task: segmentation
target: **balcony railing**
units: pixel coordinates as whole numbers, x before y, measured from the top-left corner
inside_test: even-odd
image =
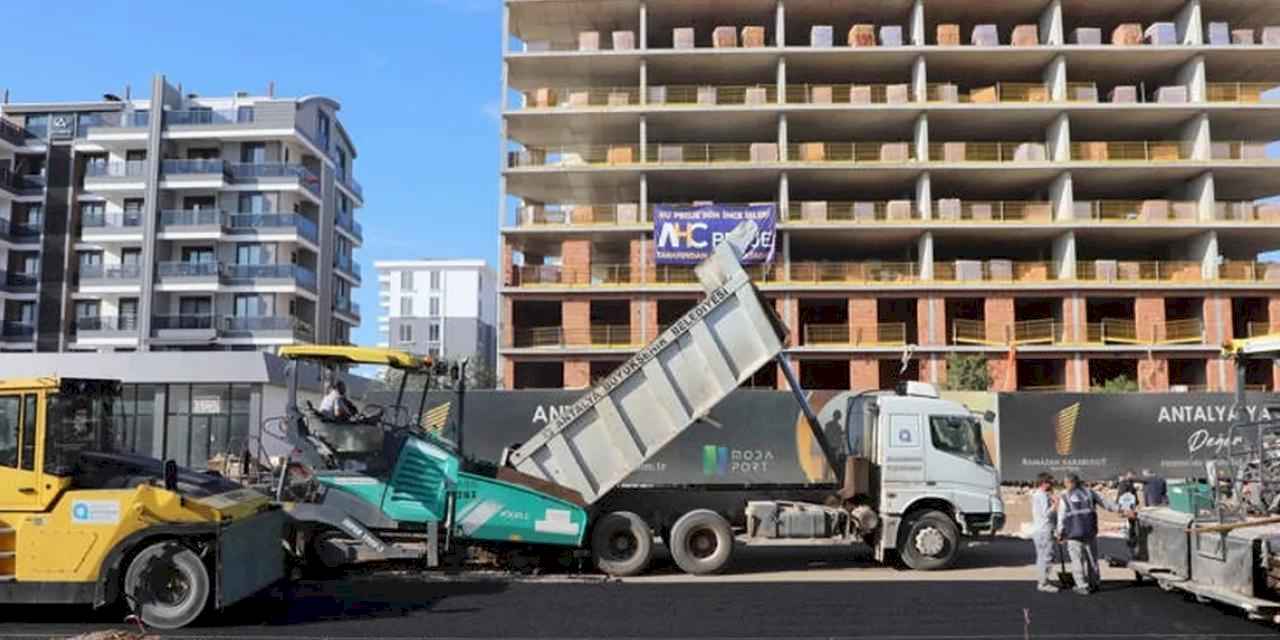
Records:
[[[613,225],[638,224],[649,221],[649,216],[641,217],[639,205],[634,203],[628,204],[582,204],[528,205],[519,210],[519,226],[580,225]]]
[[[298,179],[300,184],[318,196],[320,192],[320,182],[316,174],[304,165],[287,163],[233,163],[228,165],[228,172],[232,179],[238,181],[259,179],[294,178]]]
[[[630,325],[593,325],[583,330],[567,330],[561,326],[538,327],[516,330],[511,337],[511,346],[515,348],[524,348],[579,347],[601,349],[632,349],[640,346],[639,336],[634,336]]]
[[[43,227],[42,222],[12,222],[4,218],[0,218],[0,236],[10,240],[34,242],[41,234]]]
[[[1192,160],[1194,152],[1194,143],[1181,141],[1098,141],[1094,142],[1072,142],[1071,147],[1071,160],[1077,162],[1172,162]]]
[[[1027,142],[942,142],[929,144],[929,161],[934,162],[958,163],[965,162],[1044,162],[1048,160],[1046,146],[1040,142],[1029,141]]]
[[[786,103],[791,104],[903,104],[913,100],[909,84],[882,84],[868,85],[848,84],[826,85],[795,84],[786,86]]]
[[[782,282],[801,284],[889,283],[913,283],[919,279],[918,267],[917,263],[893,262],[793,262],[790,266],[790,276],[785,278],[781,273],[776,274]]]
[[[223,176],[228,175],[228,164],[222,159],[164,159],[161,165],[161,172],[165,175],[203,175],[210,174]]]
[[[915,144],[908,142],[805,142],[788,145],[788,160],[792,162],[815,163],[901,163],[915,160]]]
[[[144,178],[147,174],[147,160],[134,160],[132,161],[100,162],[90,162],[86,164],[85,176],[95,178]]]
[[[1280,283],[1280,263],[1270,262],[1236,261],[1224,261],[1219,267],[1219,279],[1223,281],[1247,283]]]
[[[87,229],[116,228],[130,228],[142,226],[142,212],[128,211],[118,213],[88,212],[81,216],[81,227]]]
[[[1250,162],[1271,161],[1274,160],[1267,155],[1268,141],[1214,141],[1211,145],[1211,159],[1217,161],[1235,161]]]
[[[186,314],[184,315],[158,315],[152,317],[152,329],[157,331],[172,330],[183,330],[187,331],[202,330],[214,331],[216,317],[211,314]]]
[[[933,264],[933,277],[935,281],[960,283],[967,282],[1049,282],[1057,279],[1058,269],[1054,263],[1038,261],[1028,262],[1001,260],[978,261],[974,260],[958,260],[945,262],[939,261]]]
[[[357,279],[361,279],[361,269],[359,263],[352,258],[351,256],[336,252],[334,262],[334,266],[346,273],[354,275]]]
[[[348,297],[339,295],[334,298],[334,306],[335,310],[349,314],[356,317],[360,317],[360,306]]]
[[[141,280],[141,266],[137,264],[116,264],[112,265],[95,264],[79,266],[78,271],[80,281],[91,280],[136,281]]]
[[[1081,260],[1076,263],[1076,280],[1093,283],[1136,282],[1200,282],[1205,281],[1201,262],[1192,261],[1129,261],[1099,260],[1089,261]]]
[[[35,327],[33,323],[9,320],[4,320],[2,327],[2,331],[0,335],[8,341],[29,341],[35,335]]]
[[[35,290],[38,285],[40,275],[36,272],[11,272],[0,271],[0,287],[7,291],[18,293],[31,292]]]
[[[1259,222],[1273,224],[1280,223],[1280,206],[1269,204],[1259,204],[1251,201],[1233,202],[1220,202],[1214,203],[1214,219],[1220,221],[1247,222]]]
[[[1273,332],[1271,323],[1268,321],[1249,321],[1246,328],[1247,332],[1247,337],[1251,338],[1271,335]],[[1273,333],[1280,333],[1280,331],[1276,331]]]
[[[255,113],[252,106],[228,110],[209,110],[203,109],[166,111],[164,115],[166,125],[218,125],[252,123],[255,119]]]
[[[648,88],[647,103],[651,105],[668,107],[759,106],[777,103],[777,86],[772,85],[715,86],[674,85],[662,86],[652,86]]]
[[[138,319],[136,315],[128,314],[116,316],[89,316],[76,318],[74,327],[77,333],[97,332],[102,333],[121,333],[136,332],[138,328]]]
[[[586,87],[584,88],[544,88],[526,93],[523,108],[528,109],[564,108],[574,109],[604,107],[616,107],[638,105],[640,101],[640,87]]]
[[[808,324],[803,327],[803,346],[877,347],[884,346],[903,346],[907,344],[906,323],[880,323],[868,326],[852,326],[848,324]]]
[[[14,146],[23,146],[30,135],[27,131],[17,124],[0,117],[0,138]]]
[[[228,334],[287,333],[301,340],[311,340],[314,336],[314,331],[311,324],[298,318],[290,316],[230,316],[222,318],[221,331]]]
[[[1076,201],[1076,220],[1084,220],[1107,223],[1126,222],[1144,223],[1153,222],[1169,222],[1188,223],[1197,221],[1198,203],[1190,201],[1152,200],[1129,201],[1110,200],[1106,201]]]
[[[1280,100],[1280,96],[1275,91],[1280,85],[1269,83],[1207,83],[1206,99],[1208,102],[1229,103],[1252,103],[1269,102]]]
[[[1011,82],[972,88],[966,92],[961,90],[957,85],[948,83],[931,83],[926,87],[927,102],[940,103],[990,104],[999,103],[1043,103],[1052,101],[1051,87],[1041,83],[1015,83]]]
[[[196,262],[166,261],[157,263],[157,273],[160,278],[172,277],[177,278],[216,278],[221,275],[223,267],[222,263],[216,262]]]
[[[952,199],[944,199],[933,202],[933,220],[941,222],[1010,223],[1041,224],[1051,223],[1053,219],[1052,203],[1045,201],[975,201]]]
[[[1202,344],[1205,340],[1204,323],[1199,319],[1176,320],[1153,323],[1140,333],[1138,323],[1127,319],[1104,319],[1100,322],[1081,324],[1076,336],[1072,336],[1069,325],[1057,319],[1034,319],[989,326],[984,320],[956,319],[952,321],[951,343],[961,345],[1011,346],[1093,344],[1097,345],[1126,344],[1166,345],[1173,344]]]
[[[199,209],[195,210],[165,210],[160,212],[160,223],[162,227],[216,226],[221,227],[226,226],[228,222],[228,216],[226,212],[219,209]]]
[[[362,239],[363,237],[361,224],[355,220],[353,215],[349,213],[338,212],[336,219],[337,226],[345,230],[353,235],[357,238]]]
[[[793,223],[810,223],[841,222],[865,224],[886,223],[900,223],[920,220],[920,216],[913,201],[906,200],[872,202],[847,202],[815,201],[791,202],[786,220]]]
[[[314,272],[300,265],[292,264],[225,264],[220,271],[221,278],[229,284],[251,284],[260,280],[292,280],[299,286],[312,291],[316,290],[316,276]]]
[[[282,214],[255,213],[251,214],[233,214],[228,217],[229,227],[234,231],[295,227],[299,235],[314,242],[318,242],[318,227],[314,222],[300,214]]]

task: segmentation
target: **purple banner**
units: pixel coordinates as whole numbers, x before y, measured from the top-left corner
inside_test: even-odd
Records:
[[[770,203],[746,205],[682,205],[656,204],[654,211],[654,240],[657,265],[696,265],[709,256],[726,235],[744,221],[754,221],[760,230],[755,242],[742,260],[743,264],[771,263],[775,254],[777,213],[777,205]]]

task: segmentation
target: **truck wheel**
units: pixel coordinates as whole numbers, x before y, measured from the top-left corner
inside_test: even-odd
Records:
[[[631,512],[620,511],[607,514],[600,519],[593,528],[591,542],[592,553],[597,569],[609,575],[619,577],[633,576],[642,573],[647,567],[652,557],[653,549],[653,536],[649,526],[640,516]]]
[[[937,511],[925,511],[908,517],[904,525],[898,547],[902,561],[909,569],[925,571],[945,569],[953,564],[959,555],[959,532],[957,526],[947,515]]]
[[[705,575],[719,573],[727,567],[733,553],[734,539],[729,523],[717,513],[709,510],[696,510],[686,514],[679,519],[672,528],[670,542],[670,551],[676,564],[686,573],[694,575]]]
[[[145,625],[165,630],[182,628],[197,619],[203,611],[209,599],[211,588],[207,569],[195,553],[181,544],[172,541],[156,543],[145,548],[131,561],[124,577],[124,593],[129,605],[141,618]]]

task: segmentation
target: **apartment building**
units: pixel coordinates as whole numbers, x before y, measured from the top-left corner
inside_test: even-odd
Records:
[[[229,97],[207,97],[184,91],[157,75],[149,98],[109,95],[91,102],[0,103],[0,300],[5,324],[0,344],[7,351],[65,352],[69,351],[260,350],[297,342],[348,343],[361,314],[351,295],[362,279],[352,253],[363,241],[354,211],[363,205],[362,189],[353,177],[356,149],[338,117],[339,103],[324,97],[287,98],[239,93]]]
[[[582,387],[604,374],[687,310],[701,294],[689,268],[655,261],[653,212],[659,205],[687,203],[766,203],[776,206],[778,242],[774,261],[751,269],[791,332],[787,353],[808,388],[888,388],[903,378],[945,383],[947,357],[958,352],[985,359],[995,390],[1086,390],[1121,375],[1149,391],[1232,389],[1235,371],[1218,356],[1223,340],[1280,330],[1280,265],[1259,262],[1259,254],[1280,247],[1280,209],[1264,200],[1277,195],[1280,164],[1266,149],[1279,136],[1280,4],[1267,0],[1177,0],[1131,3],[1084,0],[893,0],[855,3],[824,0],[507,0],[504,4],[503,167],[501,177],[501,374],[508,388]],[[1246,385],[1274,390],[1280,370],[1264,362],[1248,370]],[[785,384],[769,366],[752,381],[761,387]]]
[[[380,344],[440,358],[468,357],[482,361],[493,371],[496,354],[496,339],[497,276],[483,260],[407,260],[403,261],[379,261],[374,264],[378,272],[380,313],[378,317]]]

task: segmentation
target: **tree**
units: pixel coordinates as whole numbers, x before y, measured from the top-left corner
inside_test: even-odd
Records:
[[[1140,389],[1138,383],[1133,379],[1124,374],[1120,374],[1110,379],[1103,380],[1101,384],[1094,383],[1092,391],[1104,393],[1125,393],[1136,392]]]
[[[494,371],[486,362],[473,358],[468,361],[467,368],[467,389],[492,389],[496,387],[496,375]],[[455,382],[452,377],[453,366],[460,365],[461,359],[438,359],[436,372],[431,379],[431,386],[432,390],[451,389],[455,388]],[[404,372],[397,369],[386,367],[381,377],[387,389],[397,389]],[[411,379],[410,386],[420,386],[422,382],[420,377],[416,382]]]
[[[992,381],[986,359],[980,355],[952,353],[947,356],[946,388],[950,390],[965,391],[989,391]]]

